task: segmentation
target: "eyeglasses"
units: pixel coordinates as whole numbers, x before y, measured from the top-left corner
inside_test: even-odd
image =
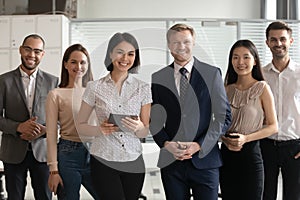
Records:
[[[29,53],[33,52],[36,54],[34,55],[39,55],[45,50],[39,49],[32,49],[31,47],[27,46],[21,46],[25,51],[26,53],[31,54]]]

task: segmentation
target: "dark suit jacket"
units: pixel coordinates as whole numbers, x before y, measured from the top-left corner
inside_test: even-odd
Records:
[[[172,64],[160,70],[152,75],[152,87],[153,103],[151,111],[151,120],[150,129],[154,139],[161,149],[158,166],[165,167],[175,160],[173,156],[163,148],[165,141],[193,141],[200,144],[201,150],[192,156],[192,162],[196,168],[201,169],[220,167],[222,163],[218,145],[217,143],[221,134],[225,133],[231,122],[231,116],[230,107],[228,102],[221,75],[220,69],[209,65],[194,58],[194,64],[191,72],[190,83],[185,99],[185,103],[181,109],[180,105],[178,92],[175,85],[174,72],[174,65]]]
[[[26,155],[29,142],[25,140],[22,140],[17,132],[17,128],[20,123],[30,119],[29,111],[27,107],[25,94],[19,67],[14,70],[1,75],[0,80],[0,129],[2,132],[2,138],[0,150],[0,160],[7,163],[17,164],[23,161]],[[45,103],[48,92],[58,86],[58,78],[38,69],[36,80],[35,93],[33,105],[32,116],[37,116],[38,123],[45,125]],[[33,153],[36,159],[41,162],[46,162],[46,152],[47,148],[45,135],[32,141],[32,147]]]

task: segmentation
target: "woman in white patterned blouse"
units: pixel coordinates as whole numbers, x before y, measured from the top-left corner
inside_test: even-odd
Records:
[[[140,139],[146,137],[149,132],[148,128],[149,124],[151,103],[152,101],[150,85],[132,76],[131,73],[135,73],[140,63],[139,48],[136,40],[130,33],[116,33],[111,38],[108,45],[105,61],[105,65],[109,73],[104,77],[98,80],[88,83],[81,106],[78,117],[78,127],[80,134],[92,136],[96,136],[91,145],[91,171],[94,185],[101,199],[114,199],[119,200],[123,199],[130,200],[138,199],[143,185],[145,174],[145,170]],[[94,109],[100,126],[89,125],[88,120]],[[122,118],[114,124],[108,120],[110,114],[120,114],[128,116]],[[137,116],[135,119],[129,116]]]

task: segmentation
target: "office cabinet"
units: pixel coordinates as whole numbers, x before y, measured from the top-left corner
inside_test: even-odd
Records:
[[[1,31],[0,44],[0,48],[6,48],[10,47],[10,19],[11,18],[7,17],[0,16],[0,23]]]
[[[42,15],[37,17],[37,33],[38,33],[45,39],[46,43],[46,48],[55,48],[63,46],[67,46],[69,43],[69,21],[66,17],[62,16],[58,17],[55,15]]]
[[[9,71],[10,67],[9,69],[10,57],[10,52],[9,50],[1,49],[0,50],[0,62],[1,60],[0,69],[0,73],[3,73]]]
[[[13,16],[11,19],[11,33],[10,31],[11,39],[11,48],[19,48],[25,36],[36,32],[36,27],[35,29],[36,22],[35,24],[36,18],[35,16]]]
[[[69,43],[69,22],[68,18],[63,15],[19,15],[17,16],[6,16],[4,17],[0,16],[0,27],[4,34],[0,34],[3,36],[0,39],[0,57],[2,64],[0,68],[0,73],[10,70],[15,69],[21,62],[19,51],[19,47],[21,46],[23,41],[26,36],[30,34],[35,33],[43,37],[45,41],[45,54],[39,66],[42,69],[57,76],[60,76],[61,61],[64,51],[68,47]]]

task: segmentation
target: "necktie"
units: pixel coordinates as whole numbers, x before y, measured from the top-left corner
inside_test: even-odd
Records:
[[[188,82],[187,74],[188,72],[186,68],[182,67],[183,68],[180,68],[179,72],[181,73],[180,84],[180,104],[183,105],[184,101],[185,94],[189,83]]]

